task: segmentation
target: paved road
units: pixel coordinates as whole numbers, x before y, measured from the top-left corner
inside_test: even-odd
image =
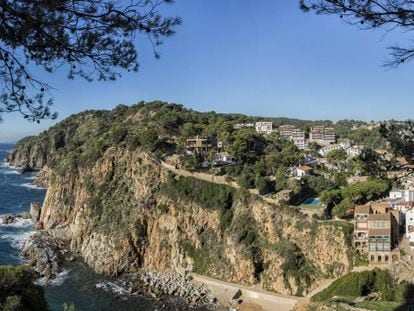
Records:
[[[234,294],[240,289],[242,292],[242,298],[245,304],[245,310],[282,311],[291,311],[297,302],[307,301],[307,299],[293,296],[286,296],[264,291],[262,289],[225,282],[211,278],[195,274],[191,274],[195,282],[206,284],[213,292],[213,293],[221,302],[225,304],[229,302]],[[240,310],[244,309],[242,304]],[[254,304],[257,308],[252,307]]]

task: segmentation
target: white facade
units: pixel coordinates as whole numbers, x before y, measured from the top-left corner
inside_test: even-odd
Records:
[[[303,166],[296,168],[296,176],[301,177],[309,175],[311,175],[313,170],[311,167]]]
[[[308,143],[306,139],[294,139],[293,142],[298,149],[303,150],[308,148]]]
[[[409,240],[410,247],[413,248],[414,248],[414,209],[411,209],[406,211],[406,236]]]
[[[255,125],[256,132],[262,134],[271,134],[273,131],[273,123],[271,122],[256,122]]]
[[[406,202],[414,201],[414,190],[392,190],[394,191],[390,191],[389,197],[391,198],[389,199],[401,199],[405,201]]]
[[[336,145],[331,145],[324,147],[319,150],[319,154],[323,156],[324,157],[330,152],[334,150],[338,150],[343,149],[343,146],[340,144],[334,144]]]

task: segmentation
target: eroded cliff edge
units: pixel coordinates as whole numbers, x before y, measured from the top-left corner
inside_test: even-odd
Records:
[[[66,120],[37,137],[27,139],[19,143],[7,159],[13,166],[28,162],[41,168],[39,182],[49,188],[41,213],[39,227],[46,231],[52,236],[67,241],[71,251],[82,256],[87,264],[100,273],[116,275],[141,269],[163,271],[167,270],[188,269],[226,281],[247,284],[260,283],[263,288],[285,294],[304,295],[327,278],[340,275],[348,271],[352,264],[348,227],[340,223],[328,223],[306,218],[298,212],[287,207],[275,206],[245,192],[221,185],[212,184],[191,178],[178,177],[161,168],[150,151],[143,144],[131,146],[126,140],[119,141],[116,130],[110,125],[114,117],[110,112],[86,112]],[[116,114],[118,118],[140,122],[145,118],[140,111],[129,112],[125,119],[125,110]]]

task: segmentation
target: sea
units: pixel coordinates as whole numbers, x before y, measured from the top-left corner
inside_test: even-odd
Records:
[[[112,311],[118,310],[135,311],[160,310],[159,304],[154,299],[142,296],[130,297],[124,290],[113,283],[112,280],[96,274],[82,262],[75,262],[65,265],[62,273],[51,283],[46,285],[42,279],[36,280],[40,285],[44,286],[46,299],[52,311],[62,311],[64,303],[73,304],[77,311],[89,311],[93,310]],[[0,215],[21,214],[29,211],[31,202],[43,202],[47,190],[37,187],[32,184],[35,178],[35,173],[20,174],[12,167],[2,162],[12,148],[13,144],[0,144]],[[25,259],[20,256],[20,251],[25,241],[27,241],[34,232],[33,223],[20,217],[17,222],[11,225],[6,225],[0,222],[0,265],[10,265],[25,264]],[[175,310],[171,305],[166,309]]]

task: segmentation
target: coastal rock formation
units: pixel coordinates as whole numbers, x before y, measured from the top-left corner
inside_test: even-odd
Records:
[[[260,197],[227,186],[213,184],[188,177],[178,177],[161,167],[149,151],[141,147],[132,147],[123,142],[120,130],[104,129],[110,121],[101,119],[107,114],[88,112],[72,117],[37,137],[23,141],[14,149],[6,161],[13,165],[27,163],[43,168],[42,182],[48,189],[37,226],[56,239],[67,242],[70,251],[80,255],[96,272],[114,276],[143,269],[165,272],[186,269],[227,281],[249,285],[260,284],[262,288],[285,294],[304,295],[320,284],[324,279],[343,274],[352,267],[348,228],[345,223],[321,222],[308,218],[293,209],[264,202]],[[55,255],[52,247],[36,258],[34,263],[45,276],[55,273],[53,263],[50,272],[43,272],[49,268],[45,262]],[[88,139],[106,131],[111,134],[111,143],[107,143],[102,139]],[[40,246],[39,241],[24,251],[29,255]],[[124,119],[136,121],[142,119],[137,114]]]
[[[22,250],[22,255],[26,257],[29,261],[30,265],[33,266],[35,271],[38,272],[41,277],[45,277],[47,281],[53,279],[61,272],[61,267],[64,260],[64,253],[65,247],[62,242],[55,239],[51,237],[44,233],[36,233],[30,240],[26,242]]]
[[[30,211],[29,211],[31,218],[34,223],[36,223],[39,221],[41,212],[41,204],[38,202],[32,202],[30,205]]]

